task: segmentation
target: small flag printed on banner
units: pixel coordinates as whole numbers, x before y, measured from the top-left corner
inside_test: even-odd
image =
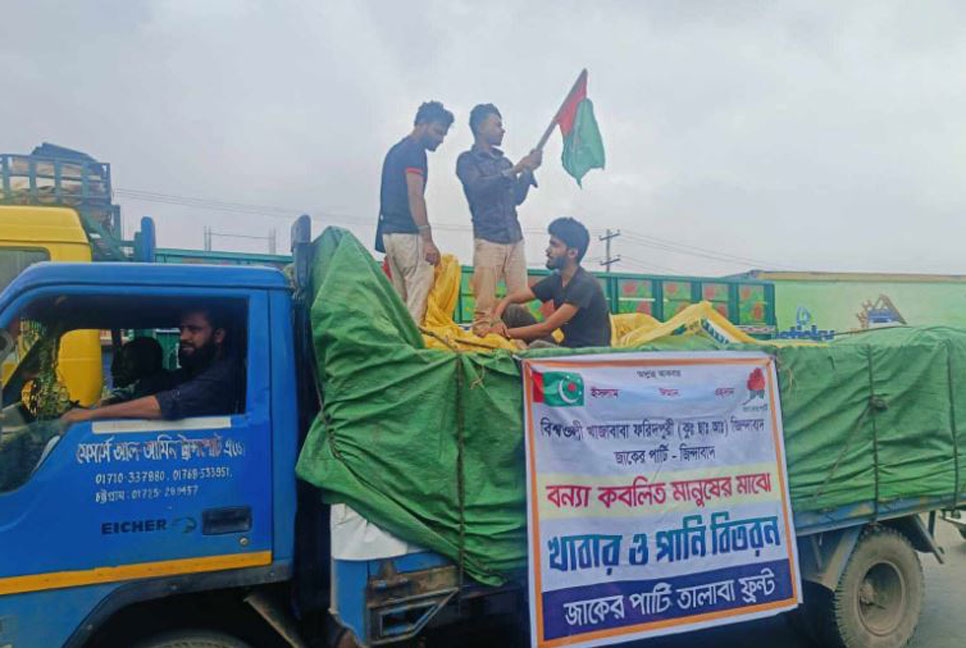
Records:
[[[584,386],[582,378],[579,373],[565,372],[533,372],[533,398],[536,403],[542,403],[552,407],[561,407],[584,406]]]

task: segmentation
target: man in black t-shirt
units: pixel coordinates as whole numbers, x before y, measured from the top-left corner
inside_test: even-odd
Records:
[[[602,288],[595,278],[579,265],[589,245],[589,234],[586,228],[573,218],[558,218],[548,226],[550,241],[547,251],[547,267],[554,272],[534,285],[509,295],[502,300],[493,313],[496,318],[503,318],[503,322],[497,324],[490,330],[511,339],[518,339],[528,342],[545,339],[559,328],[563,334],[563,346],[574,348],[610,345],[611,331],[608,304]],[[512,305],[525,303],[534,299],[544,302],[552,301],[555,310],[549,317],[539,323],[520,307]]]
[[[386,253],[392,282],[416,323],[420,324],[424,315],[428,296],[433,280],[433,266],[439,263],[440,253],[433,240],[424,197],[428,171],[426,151],[435,151],[444,139],[453,120],[453,116],[440,102],[430,101],[421,105],[416,115],[413,131],[392,147],[387,154],[382,169],[380,200],[380,212],[374,249]]]

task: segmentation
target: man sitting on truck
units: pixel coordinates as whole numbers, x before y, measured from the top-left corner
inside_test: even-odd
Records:
[[[589,246],[589,233],[581,223],[572,218],[558,218],[549,225],[550,242],[546,251],[547,259],[546,265],[553,273],[532,286],[507,295],[495,308],[490,331],[512,339],[519,339],[533,344],[536,340],[546,344],[555,330],[560,329],[563,334],[563,346],[571,348],[609,346],[611,337],[611,328],[607,301],[599,282],[579,265]],[[538,322],[529,311],[518,305],[534,300],[553,301],[554,312],[542,322]]]
[[[242,399],[242,369],[240,363],[228,353],[228,326],[221,313],[209,308],[193,308],[181,314],[178,358],[181,368],[174,373],[171,388],[125,402],[89,409],[72,409],[60,418],[65,423],[89,420],[126,418],[155,419],[179,419],[188,417],[226,415],[236,411]]]

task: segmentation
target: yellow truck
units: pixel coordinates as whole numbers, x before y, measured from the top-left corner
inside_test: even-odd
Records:
[[[154,245],[153,224],[146,218],[134,241],[121,240],[119,208],[112,203],[110,166],[80,152],[45,143],[28,155],[0,154],[0,289],[4,288],[29,266],[39,262],[88,262],[100,260],[152,260]],[[100,331],[85,330],[67,333],[61,338],[57,373],[59,380],[68,390],[70,399],[84,406],[95,404],[101,395],[103,384]],[[22,348],[0,367],[4,381],[14,371],[28,349]]]
[[[80,224],[77,212],[69,208],[0,205],[0,290],[8,284],[28,266],[41,261],[80,262],[92,262],[91,247]],[[61,338],[58,368],[59,378],[67,388],[71,399],[85,406],[95,403],[101,393],[102,375],[99,331],[85,330],[67,333]],[[7,378],[17,365],[19,357],[12,357],[2,366],[3,380]]]

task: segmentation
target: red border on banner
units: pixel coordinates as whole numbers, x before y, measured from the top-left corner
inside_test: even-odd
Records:
[[[630,635],[673,626],[680,626],[725,618],[747,615],[797,604],[799,599],[797,571],[794,561],[795,553],[791,544],[794,540],[789,523],[791,509],[786,497],[783,442],[778,437],[778,425],[774,390],[777,374],[774,370],[774,358],[716,358],[694,359],[577,361],[569,360],[523,360],[524,390],[527,421],[527,467],[530,474],[531,542],[531,569],[535,587],[530,592],[536,616],[537,646],[551,648],[600,639]],[[754,365],[768,369],[768,387],[772,421],[772,434],[776,457],[776,466],[780,487],[785,536],[789,543],[788,559],[792,583],[792,596],[786,599],[729,610],[701,614],[654,622],[577,634],[546,641],[542,635],[544,626],[542,598],[540,536],[538,504],[532,395],[532,372],[534,366],[577,369],[581,367],[632,366],[716,365],[717,364],[739,364]]]

